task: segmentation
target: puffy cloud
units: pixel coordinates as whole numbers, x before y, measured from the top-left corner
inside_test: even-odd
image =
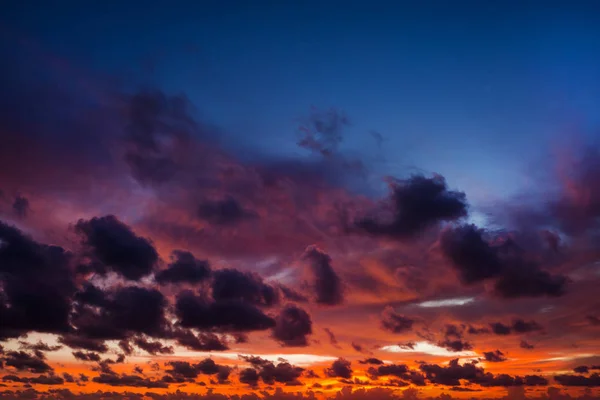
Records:
[[[75,226],[75,230],[82,235],[85,245],[89,247],[90,254],[102,264],[102,268],[98,268],[95,272],[102,272],[104,268],[113,271],[130,280],[138,280],[152,272],[158,261],[158,254],[151,241],[134,233],[131,228],[112,215],[101,217],[95,217],[89,220],[79,220]]]
[[[443,232],[440,239],[441,249],[452,265],[457,271],[462,282],[469,285],[491,279],[495,280],[494,290],[497,295],[504,298],[535,297],[545,296],[556,297],[563,296],[568,279],[561,275],[553,275],[543,270],[534,262],[529,260],[512,240],[505,240],[501,245],[491,245],[484,237],[485,231],[477,228],[473,225],[464,225],[448,229]]]
[[[165,345],[159,341],[150,341],[146,338],[142,337],[137,337],[132,340],[136,346],[150,354],[154,355],[158,353],[163,354],[173,354],[174,350],[172,346]]]
[[[176,314],[182,327],[195,328],[202,330],[215,329],[222,332],[242,332],[266,330],[275,326],[275,320],[253,305],[237,300],[228,300],[215,302],[200,296],[195,295],[189,291],[184,291],[178,295],[176,302]]]
[[[453,221],[467,216],[467,206],[465,193],[448,190],[445,179],[437,174],[431,178],[416,175],[406,180],[399,180],[391,183],[391,195],[389,201],[391,210],[387,216],[379,215],[364,217],[356,220],[354,224],[358,230],[374,236],[381,236],[396,239],[401,239],[414,237],[426,229],[443,221]],[[378,214],[385,214],[383,211]]]
[[[341,280],[331,265],[332,261],[330,256],[315,246],[309,246],[306,250],[303,257],[309,262],[314,281],[314,289],[316,293],[316,299],[317,303],[327,305],[336,305],[342,303],[344,298],[343,287]]]
[[[50,333],[60,333],[70,331],[69,316],[71,308],[71,298],[76,288],[74,278],[70,268],[72,255],[62,247],[40,244],[17,229],[0,221],[0,280],[3,290],[0,294],[0,318],[3,322],[0,327],[0,339],[20,336],[31,331]]]
[[[195,258],[193,254],[187,251],[179,250],[175,250],[171,255],[172,261],[167,268],[156,273],[156,281],[162,284],[171,283],[175,284],[182,283],[197,284],[209,278],[211,273],[211,270],[208,262],[204,260],[199,260]]]
[[[312,334],[312,321],[309,314],[304,310],[294,305],[288,305],[283,308],[275,319],[275,326],[273,329],[273,337],[281,343],[282,345],[290,347],[301,347],[309,345],[307,336]]]
[[[99,362],[101,358],[99,354],[93,352],[89,352],[75,351],[76,352],[72,352],[73,356],[77,359],[83,361],[88,361]]]
[[[212,295],[216,301],[237,300],[258,306],[271,306],[279,303],[279,293],[274,287],[263,282],[262,278],[257,274],[249,272],[244,272],[234,269],[224,269],[213,272]]]
[[[34,373],[41,373],[52,372],[53,368],[38,354],[32,354],[22,351],[7,351],[1,358],[6,367],[11,367],[19,371],[28,371]]]
[[[330,377],[336,377],[348,379],[352,377],[353,372],[351,366],[351,362],[342,358],[340,358],[332,363],[331,367],[325,370],[326,375]]]

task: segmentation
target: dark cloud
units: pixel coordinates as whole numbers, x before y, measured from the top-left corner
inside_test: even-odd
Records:
[[[135,375],[121,374],[123,375],[102,373],[99,376],[92,378],[92,381],[97,383],[120,387],[128,386],[131,387],[156,388],[168,388],[168,384],[162,381],[145,378]]]
[[[256,218],[257,214],[251,211],[244,209],[242,205],[237,200],[232,197],[228,197],[218,200],[204,200],[198,207],[197,214],[200,219],[204,220],[213,225],[220,226],[229,226],[237,224],[242,221],[247,219]]]
[[[234,269],[224,269],[213,272],[212,295],[216,301],[237,300],[258,306],[273,306],[279,302],[279,293],[274,287],[263,282],[263,279],[257,274],[249,272],[244,272]]]
[[[458,359],[454,359],[449,362],[448,366],[444,367],[434,364],[423,364],[419,367],[421,371],[425,373],[427,378],[431,383],[449,386],[461,386],[461,380],[473,381],[484,374],[483,369],[478,367],[473,363],[466,363],[462,365],[458,364]]]
[[[323,329],[326,333],[328,336],[330,344],[335,347],[339,348],[338,342],[336,337],[334,333],[328,328],[323,328]]]
[[[252,368],[247,368],[242,370],[241,369],[239,376],[239,380],[240,382],[254,387],[255,386],[257,385],[259,380],[259,376],[257,370],[256,370]]]
[[[159,341],[151,341],[146,338],[142,337],[137,337],[133,339],[134,344],[141,349],[152,355],[161,354],[173,354],[174,350],[172,346],[165,345]]]
[[[400,314],[396,313],[392,307],[388,305],[384,310],[381,315],[381,327],[385,330],[389,331],[393,333],[403,333],[412,330],[413,325],[415,320]]]
[[[168,96],[157,90],[147,90],[135,94],[127,100],[127,113],[126,140],[127,148],[125,159],[129,165],[133,176],[141,183],[145,185],[156,185],[165,183],[174,178],[183,168],[181,155],[188,148],[191,136],[202,135],[202,128],[192,117],[192,105],[185,96]]]
[[[1,358],[6,367],[11,367],[19,371],[28,371],[34,373],[41,373],[52,372],[53,368],[38,354],[32,354],[22,351],[7,351]]]
[[[29,201],[26,197],[19,195],[17,195],[14,200],[12,207],[14,212],[17,217],[22,218],[26,218],[30,210],[30,205]]]
[[[69,316],[71,308],[71,297],[75,291],[74,277],[70,268],[71,254],[61,247],[41,244],[24,235],[21,231],[0,221],[0,286],[4,287],[0,295],[0,340],[7,338],[20,336],[31,331],[50,333],[63,333],[70,331]]]
[[[360,364],[367,364],[378,365],[382,365],[383,363],[384,362],[376,358],[367,358],[367,359],[359,361]]]
[[[528,259],[525,253],[511,240],[504,240],[501,244],[492,246],[484,237],[485,231],[472,225],[465,225],[448,229],[441,234],[440,242],[442,251],[457,271],[462,282],[468,285],[492,279],[496,279],[494,289],[496,294],[501,297],[508,298],[549,296],[556,297],[563,295],[568,281],[567,277],[560,275],[553,275],[541,269],[535,262]]]
[[[584,374],[588,373],[589,371],[589,367],[587,366],[578,366],[574,368],[573,367],[573,371],[577,373]]]
[[[101,358],[99,354],[93,352],[89,352],[75,351],[76,352],[72,352],[73,356],[77,359],[83,361],[89,361],[98,362],[102,359]]]
[[[195,295],[189,291],[184,291],[178,295],[176,302],[175,311],[181,325],[188,328],[196,328],[202,330],[210,330],[212,329],[223,332],[244,332],[265,330],[275,326],[275,320],[253,305],[237,300],[230,300],[214,302],[203,297]]]
[[[163,294],[157,290],[133,286],[125,286],[106,293],[106,304],[102,307],[92,307],[85,305],[79,305],[72,316],[73,324],[77,329],[76,334],[80,337],[99,340],[121,340],[135,334],[143,334],[153,337],[166,337],[170,325],[166,318],[165,309],[167,301]]]
[[[192,253],[181,250],[174,250],[171,255],[172,262],[168,266],[168,268],[160,271],[156,274],[156,281],[162,284],[171,283],[175,284],[182,283],[196,284],[208,279],[211,273],[211,270],[208,261],[196,259]]]
[[[101,217],[95,217],[89,220],[79,220],[75,226],[75,230],[82,235],[85,245],[89,247],[91,254],[107,268],[130,280],[138,280],[152,272],[158,261],[158,254],[151,241],[145,238],[138,236],[125,224],[112,215]]]
[[[522,340],[521,339],[519,347],[525,349],[530,350],[535,348],[535,346],[531,344],[524,340]]]
[[[60,350],[64,346],[58,345],[51,346],[45,343],[44,344],[41,340],[36,343],[19,342],[20,348],[33,351],[36,356],[40,358],[45,358],[45,352],[52,352]]]
[[[223,382],[227,380],[231,371],[230,367],[216,364],[213,359],[207,358],[195,364],[192,364],[186,361],[170,361],[166,363],[170,368],[164,371],[170,376],[174,382],[179,382],[192,381],[201,374],[208,375],[216,375],[219,382]]]
[[[18,377],[14,375],[5,375],[2,379],[4,382],[8,381],[24,383],[32,384],[47,385],[59,385],[64,384],[65,380],[59,376],[53,375],[40,375],[36,377]]]
[[[301,347],[309,345],[307,336],[312,334],[312,321],[309,314],[304,310],[294,305],[286,305],[280,312],[276,318],[272,336],[284,346],[293,347]]]
[[[410,370],[405,364],[387,364],[376,367],[371,367],[368,371],[369,376],[374,380],[384,376],[392,376],[398,378],[400,378],[394,382],[399,386],[405,386],[412,384],[419,386],[425,386],[425,376],[417,371]]]
[[[276,365],[274,363],[261,359],[261,361],[252,363],[258,372],[258,375],[265,384],[272,385],[276,382],[288,385],[299,385],[301,384],[298,379],[304,371],[304,369],[299,367],[294,366],[287,362],[281,362]]]
[[[354,342],[352,342],[351,345],[354,350],[360,353],[362,353],[366,352],[369,353],[364,348],[361,344]]]
[[[600,387],[600,374],[596,373],[587,376],[577,375],[563,374],[554,376],[554,380],[561,385],[566,386],[592,387]]]
[[[522,319],[514,319],[510,325],[499,322],[490,323],[489,325],[493,333],[497,335],[508,335],[512,333],[529,333],[543,330],[543,327],[535,321],[526,321]],[[527,349],[522,345],[520,346]]]
[[[207,332],[203,332],[196,334],[192,331],[187,329],[179,329],[174,333],[173,337],[178,344],[191,350],[200,351],[223,351],[229,349],[227,342],[224,339],[213,333]]]
[[[103,353],[108,352],[108,348],[103,340],[94,339],[75,335],[64,335],[58,338],[59,342],[60,342],[73,349],[81,349]]]
[[[465,340],[457,339],[445,339],[445,340],[438,342],[438,346],[445,348],[450,351],[457,352],[469,350],[473,350],[473,344]]]
[[[331,367],[325,370],[326,375],[330,377],[336,377],[348,379],[352,377],[353,372],[351,368],[351,362],[346,360],[341,357],[332,363]]]
[[[306,250],[303,256],[309,263],[314,280],[314,289],[316,293],[316,299],[317,303],[327,305],[336,305],[342,303],[344,298],[343,287],[341,280],[331,265],[332,260],[330,256],[315,246],[309,246]]]
[[[75,383],[75,379],[71,374],[64,372],[62,375],[63,378],[65,382],[70,383]]]
[[[124,353],[124,354],[129,355],[131,355],[133,352],[133,347],[128,340],[123,340],[119,341],[118,345]]]
[[[504,353],[499,350],[494,350],[496,351],[483,352],[485,360],[489,362],[501,362],[506,361],[506,357],[505,357]]]
[[[366,217],[356,220],[354,224],[357,229],[373,236],[381,236],[396,239],[401,239],[414,237],[426,229],[442,221],[455,221],[467,215],[467,207],[465,193],[448,190],[445,179],[441,176],[437,175],[429,179],[423,176],[414,176],[406,180],[397,180],[391,184],[391,195],[389,201],[389,208],[373,216]]]

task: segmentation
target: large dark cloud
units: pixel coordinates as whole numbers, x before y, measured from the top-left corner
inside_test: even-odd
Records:
[[[213,272],[212,295],[216,302],[222,301],[233,300],[241,301],[258,306],[271,306],[279,303],[279,293],[276,288],[263,282],[262,278],[257,274],[249,272],[244,272],[234,269],[224,269]]]
[[[0,282],[3,289],[0,293],[0,339],[20,336],[30,331],[53,333],[69,332],[69,315],[71,308],[71,297],[76,289],[74,277],[70,266],[72,255],[61,247],[40,244],[24,234],[19,230],[0,221]]]
[[[309,314],[304,310],[294,305],[288,305],[283,308],[275,319],[276,323],[275,327],[273,329],[273,337],[283,345],[290,347],[300,347],[309,345],[307,336],[312,334],[312,321]]]
[[[89,247],[92,256],[96,258],[103,266],[117,273],[130,280],[138,280],[152,272],[158,261],[158,254],[151,241],[145,238],[136,235],[131,228],[112,215],[101,217],[95,217],[89,220],[79,220],[75,226],[75,230],[82,235],[85,245]]]
[[[195,258],[193,254],[187,251],[177,250],[171,254],[172,261],[168,266],[168,268],[160,271],[156,274],[156,281],[162,284],[171,283],[184,283],[197,284],[209,278],[211,273],[211,270],[208,262],[204,260],[199,260]]]
[[[412,330],[415,320],[409,317],[397,313],[391,306],[387,306],[384,310],[381,315],[381,327],[385,330],[389,331],[393,333],[403,333]]]
[[[440,242],[442,251],[456,270],[462,282],[468,285],[488,280],[495,280],[494,290],[497,295],[504,298],[535,297],[545,296],[556,297],[563,296],[568,279],[561,275],[553,275],[541,269],[539,265],[510,239],[502,240],[496,239],[500,244],[492,245],[485,237],[485,231],[472,225],[465,225],[448,229],[441,234]]]
[[[445,179],[441,176],[437,175],[431,178],[427,178],[423,176],[414,176],[406,180],[397,180],[390,185],[392,191],[388,207],[383,211],[379,211],[376,215],[358,219],[353,223],[357,229],[373,236],[381,236],[396,239],[401,239],[414,237],[426,229],[442,221],[453,221],[467,216],[467,206],[465,193],[448,190]]]
[[[166,313],[167,300],[163,294],[157,290],[134,286],[125,286],[116,289],[106,291],[100,298],[104,298],[102,306],[93,306],[82,301],[81,304],[77,304],[72,315],[72,321],[75,329],[74,333],[61,338],[61,342],[72,347],[98,351],[102,351],[100,347],[106,347],[102,344],[102,340],[121,340],[136,335],[144,334],[150,337],[168,337],[170,330],[170,323],[167,318]]]
[[[425,386],[425,376],[417,371],[411,370],[404,364],[386,364],[375,367],[371,367],[367,372],[372,379],[376,379],[380,377],[392,376],[399,379],[394,379],[395,383],[403,385],[413,384],[419,386]]]
[[[275,326],[275,320],[271,317],[263,313],[260,309],[253,305],[239,300],[231,300],[215,301],[196,295],[189,291],[184,291],[178,295],[176,302],[176,314],[182,327],[195,328],[202,330],[215,330],[223,332],[242,332],[266,330]]]
[[[332,260],[330,256],[315,246],[309,246],[306,250],[303,257],[309,262],[310,267],[314,280],[314,289],[316,293],[316,299],[317,303],[327,305],[336,305],[342,303],[344,298],[344,288],[341,280],[331,265]]]

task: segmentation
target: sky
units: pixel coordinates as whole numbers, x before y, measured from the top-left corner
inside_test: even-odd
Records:
[[[185,1],[111,2],[54,1],[5,1],[0,7],[0,369],[0,399],[164,399],[265,400],[519,399],[562,400],[600,398],[600,175],[598,139],[600,90],[600,5],[594,1],[266,1]]]

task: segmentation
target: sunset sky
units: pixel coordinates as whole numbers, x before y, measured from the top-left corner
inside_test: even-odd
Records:
[[[0,399],[411,400],[492,399],[591,400],[600,398],[600,1],[386,1],[296,0],[51,1],[8,0],[0,9]]]

